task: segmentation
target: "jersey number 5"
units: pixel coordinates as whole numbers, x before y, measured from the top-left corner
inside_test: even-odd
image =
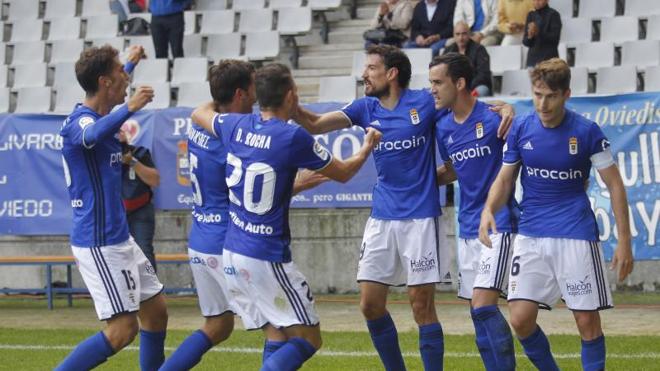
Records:
[[[193,189],[193,202],[198,206],[202,206],[203,201],[202,196],[200,185],[195,172],[198,166],[198,159],[196,155],[192,153],[189,153],[190,179]]]
[[[227,163],[233,167],[232,173],[226,178],[226,182],[229,189],[229,198],[231,202],[239,206],[243,206],[247,211],[260,215],[265,214],[270,211],[273,205],[276,178],[276,174],[273,168],[267,164],[259,162],[251,163],[245,170],[245,176],[243,188],[243,205],[232,189],[239,184],[243,176],[242,160],[231,153],[227,153]],[[255,182],[258,176],[262,176],[261,196],[259,202],[254,202],[254,194]]]

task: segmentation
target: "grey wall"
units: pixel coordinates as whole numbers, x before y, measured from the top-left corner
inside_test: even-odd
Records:
[[[315,293],[345,293],[358,291],[355,279],[360,245],[364,226],[369,215],[369,209],[295,209],[290,212],[290,222],[293,238],[292,248],[294,261],[306,276]],[[189,212],[158,212],[155,245],[158,253],[185,253],[190,221]],[[67,237],[57,236],[23,237],[15,236],[0,236],[0,255],[71,255]],[[45,268],[22,266],[0,266],[0,287],[43,287],[45,283]],[[634,273],[618,288],[650,291],[660,291],[660,261],[641,261],[636,263]],[[192,278],[188,265],[172,266],[159,266],[159,277],[167,286],[192,286]],[[446,230],[453,231],[453,208],[446,208],[443,220],[452,225]],[[55,280],[65,281],[65,269],[57,268],[54,275]],[[617,286],[612,272],[608,272],[610,282],[613,288]],[[79,276],[75,271],[74,280],[76,285],[83,286]],[[451,243],[455,243],[453,238],[450,238]]]

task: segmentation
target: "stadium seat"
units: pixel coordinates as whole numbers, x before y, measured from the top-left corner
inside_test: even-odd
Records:
[[[152,101],[146,105],[145,109],[160,109],[169,108],[171,104],[171,93],[170,84],[167,82],[155,82],[150,84],[154,91],[154,97]],[[207,84],[206,90],[209,89]]]
[[[6,44],[2,43],[0,43],[0,65],[7,64],[6,55],[6,51],[7,47]]]
[[[566,19],[572,18],[574,15],[574,7],[573,0],[554,0],[549,3],[550,7],[556,10],[560,15],[563,22]]]
[[[310,7],[302,7],[294,8],[288,7],[278,8],[278,16],[277,29],[281,35],[290,35],[303,34],[309,32],[312,28],[312,12]]]
[[[623,43],[622,48],[622,65],[629,65],[643,68],[649,66],[660,65],[660,41],[656,40],[642,40],[640,41],[631,41]]]
[[[138,64],[132,74],[132,85],[135,86],[143,84],[164,83],[168,81],[168,76],[169,64],[168,59],[155,59],[145,59],[141,61]]]
[[[430,88],[429,76],[427,72],[426,74],[412,74],[409,86],[410,89],[426,89]]]
[[[196,33],[197,13],[193,11],[185,11],[184,14],[184,35],[191,35]]]
[[[14,89],[26,87],[42,87],[46,86],[47,80],[47,63],[32,63],[30,64],[25,64],[14,66],[14,74],[13,87]]]
[[[5,113],[10,111],[10,89],[8,88],[0,88],[0,112],[1,112]]]
[[[660,6],[658,6],[657,0],[625,0],[624,14],[627,16],[639,16],[643,17],[651,15],[655,15],[660,14]]]
[[[335,76],[333,77],[321,77],[319,80],[319,89],[318,98],[319,102],[350,102],[356,98],[356,80],[350,76]]]
[[[11,24],[11,35],[10,42],[16,42],[37,41],[42,40],[43,32],[43,21],[39,19],[26,19],[24,20],[16,21]]]
[[[102,16],[108,16],[112,14],[110,6],[108,0],[83,0],[82,11],[81,17]]]
[[[501,94],[508,96],[524,96],[526,97],[531,96],[531,84],[528,70],[526,68],[522,70],[516,70],[504,71],[502,74],[502,83]]]
[[[241,33],[231,33],[229,34],[221,34],[208,36],[206,56],[212,61],[217,61],[221,59],[240,58],[241,54]]]
[[[52,90],[50,87],[25,87],[19,89],[16,104],[15,113],[45,113],[50,111]]]
[[[55,104],[52,112],[67,114],[71,112],[77,103],[81,103],[85,97],[85,93],[79,85],[75,81],[68,84],[54,87],[55,93]]]
[[[153,42],[152,36],[134,36],[125,38],[128,42],[127,47],[133,45],[138,45],[143,46],[146,57],[150,59],[156,58],[156,54],[155,49]]]
[[[54,69],[53,80],[53,86],[61,86],[69,84],[76,83],[77,81],[75,70],[75,62],[65,62],[52,65]]]
[[[46,6],[44,18],[46,19],[63,18],[63,17],[72,18],[76,16],[76,0],[46,0]]]
[[[212,98],[210,92],[208,83],[202,82],[197,83],[184,83],[180,84],[178,88],[178,92],[177,107],[195,107],[204,102],[207,102],[213,99]]]
[[[558,50],[559,58],[565,60],[563,61],[567,61],[567,46],[565,43],[561,42],[558,45]],[[525,54],[524,54],[525,56],[527,55]]]
[[[90,39],[103,38],[107,38],[116,37],[118,33],[118,20],[116,15],[106,15],[102,16],[94,16],[85,18],[86,31],[85,38]]]
[[[656,91],[660,92],[660,66],[656,65],[657,66],[651,66],[646,69],[644,76],[644,91]]]
[[[351,75],[358,80],[362,80],[362,75],[365,67],[366,55],[364,51],[353,51],[353,57],[352,70]]]
[[[278,56],[280,51],[280,39],[278,31],[269,31],[267,32],[254,32],[246,33],[245,56],[251,60],[261,60],[274,58]]]
[[[242,10],[240,13],[239,27],[238,31],[244,33],[251,32],[263,32],[272,30],[273,20],[273,9],[265,9],[256,9]]]
[[[520,45],[516,45],[514,46],[492,46],[486,47],[488,53],[490,57],[491,71],[495,74],[501,74],[503,71],[520,69],[522,60],[522,49]]]
[[[637,77],[636,68],[633,66],[617,66],[615,67],[609,67],[599,68],[597,72],[597,76],[596,93],[601,94],[615,94],[635,92],[637,89]]]
[[[199,34],[193,34],[191,35],[184,35],[183,46],[184,53],[184,57],[203,57],[202,50],[202,41],[203,37]]]
[[[196,6],[195,9],[198,10],[222,10],[227,9],[227,0],[196,0],[195,2]]]
[[[570,46],[581,43],[587,43],[592,41],[592,20],[585,18],[575,18],[571,19],[562,20],[562,26],[560,40]]]
[[[9,6],[7,20],[14,21],[12,20],[37,19],[39,16],[39,0],[11,0],[7,2]]]
[[[272,9],[291,8],[302,7],[302,0],[270,0],[269,3],[269,7],[274,8]]]
[[[618,17],[604,18],[601,20],[600,33],[600,41],[609,41],[619,43],[638,39],[638,19],[635,17],[626,17],[620,16]]]
[[[88,39],[87,41],[93,46],[99,47],[107,44],[111,46],[120,51],[120,52],[124,50],[125,42],[124,38],[120,37],[114,37],[110,38],[104,38]]]
[[[317,10],[321,11],[335,9],[341,6],[341,0],[308,0],[308,4],[312,9],[313,10]]]
[[[6,65],[0,65],[0,87],[5,88],[3,87],[7,87],[8,79],[8,66]]]
[[[432,58],[432,50],[429,48],[418,48],[416,49],[403,49],[404,52],[408,57],[410,61],[412,74],[421,74],[428,73],[429,68],[429,64]]]
[[[614,46],[612,42],[595,42],[591,43],[581,44],[576,46],[575,59],[575,67],[586,67],[592,70],[602,67],[609,67],[614,66]]]
[[[178,58],[174,60],[172,74],[171,85],[176,86],[181,83],[194,82],[202,82],[206,81],[207,77],[209,63],[206,58]]]
[[[579,8],[578,17],[583,18],[589,18],[593,19],[595,18],[614,17],[616,12],[616,0],[579,0]]]
[[[265,1],[263,0],[233,0],[232,8],[237,11],[241,11],[249,9],[258,9],[265,8]]]
[[[588,93],[588,69],[585,67],[572,67],[571,70],[571,79],[570,86],[572,95],[583,95]]]
[[[660,15],[654,15],[649,17],[648,16],[647,28],[646,39],[649,40],[660,40]]]
[[[41,41],[33,41],[29,42],[16,43],[12,45],[13,50],[11,63],[14,65],[30,63],[34,63],[43,62],[45,59],[45,42]]]
[[[235,13],[231,10],[223,10],[221,11],[207,11],[202,14],[200,33],[203,34],[226,34],[234,32]]]
[[[68,17],[66,18],[54,18],[49,21],[49,29],[48,36],[47,40],[72,40],[79,39],[81,34],[81,19],[76,17]]]

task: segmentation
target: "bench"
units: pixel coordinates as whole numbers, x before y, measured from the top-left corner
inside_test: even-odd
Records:
[[[72,268],[76,263],[73,256],[0,256],[0,265],[24,265],[45,266],[46,270],[46,284],[45,288],[22,288],[18,289],[0,288],[0,293],[6,294],[17,293],[46,294],[49,311],[53,309],[54,294],[66,294],[68,306],[72,307],[72,294],[90,294],[86,288],[76,288],[72,287]],[[156,257],[157,264],[188,264],[189,259],[187,254],[157,254]],[[53,287],[52,280],[53,266],[66,266],[66,287]],[[197,292],[195,288],[173,287],[164,289],[164,293],[180,293],[184,292],[193,294]]]

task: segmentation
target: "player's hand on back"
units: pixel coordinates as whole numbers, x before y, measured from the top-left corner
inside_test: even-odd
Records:
[[[623,241],[619,240],[615,251],[613,257],[612,262],[610,266],[610,270],[616,270],[617,274],[618,281],[621,282],[632,272],[634,263],[633,262],[633,258],[630,241]]]
[[[514,108],[509,104],[502,102],[496,102],[490,109],[495,112],[499,113],[502,119],[498,128],[497,135],[498,138],[506,138],[509,132],[512,125],[515,114]]]
[[[489,236],[489,232],[491,229],[493,233],[497,233],[496,227],[496,223],[493,214],[489,210],[485,209],[482,211],[479,229],[479,239],[481,243],[490,248],[492,248],[492,242]]]
[[[133,45],[128,48],[128,53],[127,60],[133,64],[137,64],[140,60],[141,59],[146,57],[144,49],[141,45]]]
[[[153,100],[154,95],[154,91],[151,87],[147,86],[139,86],[134,93],[129,99],[127,103],[128,109],[131,112],[136,112],[141,109]]]

